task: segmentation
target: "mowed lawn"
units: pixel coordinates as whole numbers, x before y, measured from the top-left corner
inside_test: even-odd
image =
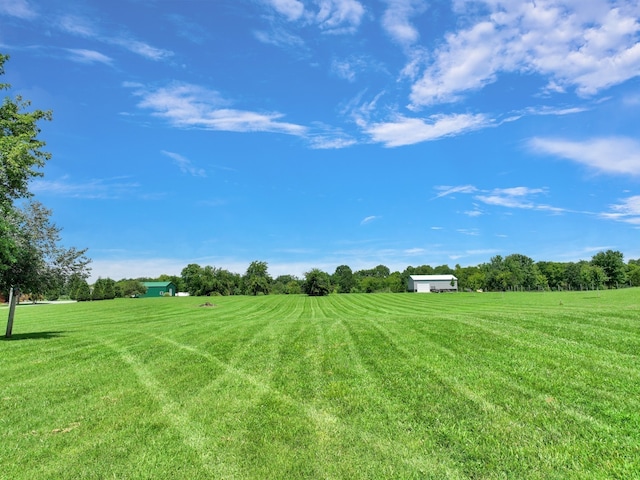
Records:
[[[295,296],[128,299],[88,303],[23,306],[17,308],[13,340],[0,340],[0,479],[210,478],[215,479],[496,478],[583,479],[640,478],[640,289],[614,291],[561,293],[357,294],[315,298]],[[0,307],[3,334],[8,310]],[[209,300],[215,307],[199,306]]]

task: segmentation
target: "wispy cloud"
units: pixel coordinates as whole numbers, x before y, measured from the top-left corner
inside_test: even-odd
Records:
[[[318,0],[319,9],[315,17],[315,19],[322,30],[327,33],[339,34],[350,33],[354,33],[357,29],[365,12],[363,5],[359,2],[355,0]]]
[[[611,211],[600,215],[604,218],[624,222],[640,226],[640,196],[632,196],[622,200],[620,204],[615,204],[610,206]]]
[[[457,101],[468,92],[480,89],[496,80],[499,73],[539,74],[549,79],[549,91],[562,91],[567,87],[573,87],[579,95],[590,96],[640,74],[640,44],[638,40],[640,7],[621,1],[592,0],[586,8],[583,2],[560,3],[550,0],[538,0],[534,2],[500,2],[484,0],[482,10],[474,9],[478,2],[454,1],[458,13],[473,16],[478,11],[487,12],[468,27],[447,35],[444,44],[434,52],[433,60],[412,88],[411,99],[415,107]]]
[[[129,181],[129,177],[118,177],[103,179],[93,179],[85,181],[74,181],[68,176],[55,180],[36,180],[32,182],[32,189],[34,193],[52,195],[62,197],[66,197],[88,199],[114,199],[125,198],[139,193],[141,185],[137,182]]]
[[[204,169],[194,166],[190,160],[183,156],[177,153],[162,150],[161,153],[168,157],[172,159],[182,172],[196,177],[207,177],[206,173]]]
[[[478,195],[473,197],[486,204],[510,208],[534,209],[539,207],[530,199],[546,191],[543,189],[534,189],[526,187],[512,187],[514,188],[496,189],[487,194]]]
[[[315,3],[318,9],[307,8],[303,2],[298,0],[265,0],[265,3],[272,7],[277,13],[284,17],[288,22],[301,22],[308,24],[316,25],[322,32],[333,34],[350,34],[355,32],[358,28],[365,13],[365,9],[363,5],[356,0],[317,0]]]
[[[280,14],[286,17],[290,21],[294,21],[300,19],[303,15],[305,11],[304,3],[298,0],[268,0],[265,2],[270,5]]]
[[[476,193],[478,190],[475,186],[469,185],[465,185],[461,186],[436,186],[435,189],[440,192],[433,198],[441,198],[446,196],[453,195],[457,193],[470,194]]]
[[[156,61],[167,59],[174,54],[170,51],[154,47],[127,34],[121,34],[116,36],[103,33],[101,29],[92,21],[86,17],[74,15],[65,15],[58,18],[57,22],[53,22],[59,29],[69,34],[91,39],[99,41],[106,44],[115,45],[145,58]]]
[[[485,116],[481,114],[455,114],[451,115],[434,115],[426,119],[405,117],[400,115],[388,122],[374,123],[365,127],[365,131],[376,142],[382,143],[388,147],[394,147],[414,144],[460,134],[471,131],[491,125],[491,121]]]
[[[257,40],[265,44],[273,45],[282,48],[297,57],[304,58],[309,55],[309,50],[304,41],[300,36],[293,34],[280,27],[274,27],[271,31],[258,30],[254,31],[254,35]]]
[[[529,141],[529,145],[535,152],[561,157],[581,164],[603,173],[640,175],[640,144],[637,140],[625,137],[603,137],[590,139],[583,141],[575,141],[553,138],[534,138]]]
[[[238,109],[226,108],[230,102],[222,97],[218,92],[195,85],[189,84],[174,84],[166,87],[152,88],[138,87],[134,93],[141,98],[138,107],[152,111],[152,115],[166,120],[174,126],[181,128],[196,128],[212,130],[239,132],[270,132],[304,136],[308,130],[305,126],[280,121],[284,114],[273,112],[264,113]]]
[[[457,229],[456,231],[461,234],[469,236],[479,236],[480,234],[479,230],[474,228],[475,229]]]
[[[432,199],[436,199],[457,194],[463,194],[472,195],[475,200],[486,205],[496,206],[506,208],[527,209],[541,211],[545,211],[556,214],[565,213],[569,212],[569,210],[537,202],[537,197],[541,195],[547,195],[548,191],[544,188],[532,188],[523,186],[506,188],[497,188],[490,190],[481,190],[474,186],[470,185],[464,185],[460,186],[438,186],[434,188],[440,192]],[[478,206],[474,204],[474,208],[463,212],[465,215],[473,217],[486,214]]]
[[[0,0],[0,15],[6,15],[28,20],[32,19],[38,16],[37,11],[31,6],[27,0]]]
[[[376,216],[366,216],[360,223],[360,225],[365,225],[377,220],[382,217]]]
[[[113,59],[99,52],[93,50],[79,49],[66,49],[71,54],[69,58],[73,61],[86,64],[100,63],[111,66],[113,62]]]

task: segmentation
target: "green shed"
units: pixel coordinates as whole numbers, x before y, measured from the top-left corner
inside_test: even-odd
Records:
[[[147,289],[146,293],[140,296],[143,298],[152,297],[175,296],[176,294],[176,289],[175,285],[171,282],[142,282]]]

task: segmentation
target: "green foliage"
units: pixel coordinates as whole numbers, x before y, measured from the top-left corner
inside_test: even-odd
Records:
[[[31,103],[18,96],[11,98],[7,95],[0,106],[0,290],[8,291],[10,287],[19,285],[22,291],[36,297],[61,290],[69,276],[75,273],[87,276],[89,259],[85,257],[86,250],[67,249],[60,246],[60,229],[50,221],[51,212],[37,202],[31,202],[21,209],[15,206],[15,200],[31,197],[28,187],[31,179],[43,175],[40,170],[51,155],[43,150],[45,143],[38,139],[39,129],[38,122],[51,119],[51,112],[39,110],[27,111]],[[9,56],[0,54],[0,75],[4,75],[4,65]],[[0,90],[8,89],[10,85],[1,83]]]
[[[88,276],[90,260],[85,256],[86,250],[68,249],[60,245],[60,229],[50,221],[51,212],[38,202],[30,200],[24,208],[13,212],[15,225],[13,241],[15,246],[14,261],[8,264],[0,273],[0,288],[7,289],[12,285],[20,285],[22,291],[35,295],[42,295],[49,291],[60,290],[68,278],[74,275]]]
[[[40,120],[51,120],[52,116],[51,112],[39,110],[26,111],[30,106],[30,102],[17,95],[16,98],[5,97],[0,109],[0,205],[7,208],[14,200],[30,196],[28,186],[31,179],[43,175],[38,169],[43,167],[50,157],[49,153],[43,151],[45,143],[37,138],[40,131],[37,125]],[[9,57],[0,53],[0,75],[4,75],[4,64]],[[10,89],[10,85],[0,83],[0,90]]]
[[[127,279],[116,282],[122,297],[134,297],[146,294],[147,289],[141,281],[132,279]]]
[[[638,288],[599,292],[562,292],[450,295],[368,295],[216,297],[216,308],[198,308],[202,298],[120,300],[64,305],[43,305],[24,307],[12,341],[2,341],[3,380],[0,384],[0,417],[2,421],[2,477],[10,480],[109,478],[349,479],[353,478],[512,479],[633,479],[640,470],[640,413]]]
[[[328,274],[316,268],[315,268],[305,273],[305,280],[302,287],[303,292],[310,296],[327,296],[331,291],[331,281]]]
[[[202,267],[197,264],[189,264],[182,270],[179,284],[182,286],[178,291],[187,291],[190,295],[199,296],[210,295],[214,294],[221,295],[230,295],[237,294],[241,284],[241,279],[240,275],[232,273],[227,270],[209,266]]]
[[[243,278],[243,281],[245,294],[252,295],[266,295],[270,293],[272,280],[268,273],[268,266],[267,262],[261,261],[253,261],[249,266]]]
[[[89,285],[87,281],[82,278],[79,282],[75,291],[75,299],[79,302],[89,301],[92,297],[92,293]]]
[[[356,280],[350,267],[346,265],[339,265],[336,269],[332,277],[332,282],[336,285],[337,293],[350,293],[354,288],[356,284]]]
[[[91,300],[94,301],[103,300],[104,298],[103,284],[100,282],[96,282],[93,286],[92,290],[91,291]]]
[[[93,287],[91,299],[94,300],[108,300],[116,298],[115,286],[115,282],[111,279],[107,278],[105,279],[99,278],[95,283]]]
[[[301,287],[302,281],[296,277],[291,275],[281,275],[274,280],[272,284],[271,293],[278,294],[297,294],[301,293]]]
[[[604,276],[604,283],[610,288],[616,288],[622,285],[626,282],[626,267],[624,263],[624,257],[622,253],[618,251],[608,250],[607,251],[598,253],[592,257],[591,264],[602,269]]]

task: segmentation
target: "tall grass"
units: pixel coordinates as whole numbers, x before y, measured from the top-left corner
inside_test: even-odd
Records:
[[[217,297],[215,307],[199,307],[207,300],[195,298],[127,299],[104,302],[18,307],[12,340],[0,341],[0,478],[217,478],[638,478],[640,470],[640,290],[630,289],[604,292],[484,294],[382,294],[372,295]]]

